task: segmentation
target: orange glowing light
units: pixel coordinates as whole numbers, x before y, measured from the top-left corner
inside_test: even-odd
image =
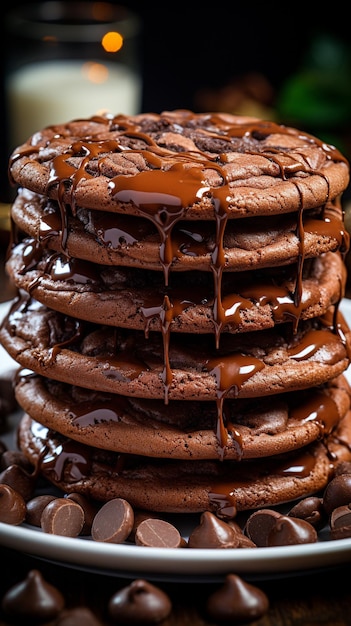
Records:
[[[123,44],[123,38],[121,34],[115,31],[111,31],[106,33],[103,37],[101,41],[103,47],[106,52],[116,52],[122,48]]]

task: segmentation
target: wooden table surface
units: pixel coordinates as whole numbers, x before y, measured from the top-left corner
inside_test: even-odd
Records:
[[[292,575],[250,579],[251,583],[265,591],[270,603],[269,611],[259,620],[249,623],[260,626],[351,626],[351,561],[349,563],[316,571],[297,572]],[[56,586],[63,594],[68,608],[88,606],[104,624],[110,624],[106,617],[107,604],[111,595],[131,582],[131,577],[123,578],[110,574],[86,571],[63,564],[44,560],[0,545],[0,600],[11,586],[25,579],[29,571],[38,569],[46,581]],[[167,592],[172,602],[173,609],[169,618],[161,626],[217,626],[220,622],[210,621],[204,611],[205,600],[216,589],[221,586],[222,581],[212,582],[168,582],[150,579],[150,581]],[[0,281],[0,300],[5,301],[12,297],[14,293],[6,278],[3,267],[3,262],[6,246],[1,238]],[[0,626],[7,626],[8,622],[2,621],[0,612]]]

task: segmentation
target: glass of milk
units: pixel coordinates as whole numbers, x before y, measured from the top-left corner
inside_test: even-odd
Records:
[[[58,2],[51,0],[33,4],[24,4],[6,15],[8,41],[8,66],[5,79],[5,90],[7,109],[9,151],[25,142],[32,134],[46,126],[108,112],[114,114],[135,114],[140,112],[142,97],[142,83],[139,54],[140,21],[138,16],[122,6],[106,2],[92,2],[76,1]]]

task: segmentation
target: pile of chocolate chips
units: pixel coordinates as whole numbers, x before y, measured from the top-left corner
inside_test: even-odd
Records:
[[[94,502],[80,493],[35,495],[39,477],[36,470],[29,464],[22,452],[7,449],[6,444],[0,440],[0,522],[17,525],[24,523],[40,528],[43,532],[71,537],[88,536],[95,541],[114,543],[130,542],[140,546],[163,548],[250,548],[266,546],[282,546],[294,544],[313,543],[319,540],[319,531],[327,529],[329,539],[351,538],[351,462],[342,462],[321,496],[310,496],[301,500],[284,514],[275,509],[262,509],[252,512],[241,526],[237,521],[221,519],[209,511],[201,513],[198,524],[186,540],[173,524],[156,514],[144,511],[134,511],[129,502],[122,498],[115,498],[103,504]]]
[[[93,502],[81,494],[75,493],[56,495],[48,492],[36,495],[38,484],[42,480],[20,451],[8,449],[0,439],[0,522],[16,525],[24,523],[40,528],[44,532],[70,537],[89,536],[92,540],[113,543],[129,542],[141,546],[176,548],[211,548],[216,549],[235,548],[242,549],[318,542],[321,528],[328,527],[330,540],[351,537],[351,463],[343,463],[320,497],[311,495],[299,501],[285,515],[274,509],[260,509],[249,514],[243,526],[236,521],[221,519],[209,511],[202,513],[198,523],[186,540],[173,524],[153,513],[133,510],[129,502],[119,497],[103,504]],[[87,626],[101,626],[99,619],[88,607],[80,606],[68,610],[61,592],[45,581],[39,571],[31,570],[25,579],[6,591],[1,601],[1,609],[5,617],[16,624],[25,623],[45,624],[50,620],[50,626],[72,626],[83,623]],[[172,613],[172,600],[163,590],[143,579],[137,579],[112,595],[106,608],[107,624],[121,623],[160,624]],[[226,576],[223,584],[209,595],[204,608],[208,618],[217,622],[248,623],[258,619],[269,611],[269,601],[265,593],[236,574],[232,573]]]
[[[67,608],[64,596],[58,588],[49,583],[37,568],[29,571],[25,579],[10,587],[5,593],[1,601],[1,610],[5,618],[16,624],[45,624],[49,622],[51,626],[102,626],[102,622],[88,606],[77,606],[73,608]],[[173,608],[170,596],[159,587],[143,579],[135,579],[131,583],[112,594],[105,607],[104,624],[160,624],[170,616]],[[223,582],[207,596],[205,609],[207,618],[218,622],[247,623],[258,620],[269,611],[269,602],[265,592],[234,574],[228,574]]]

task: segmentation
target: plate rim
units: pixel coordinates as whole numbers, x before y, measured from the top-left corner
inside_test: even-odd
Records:
[[[0,544],[37,556],[72,565],[79,565],[99,570],[131,572],[137,571],[141,574],[164,574],[191,576],[204,575],[204,564],[206,564],[206,576],[223,575],[234,570],[238,573],[261,574],[297,571],[339,564],[351,560],[351,538],[322,541],[315,543],[286,546],[251,548],[245,549],[231,548],[222,550],[216,549],[168,548],[139,547],[132,544],[111,544],[83,538],[74,538],[48,534],[36,529],[0,523]],[[283,561],[284,568],[280,567]]]

